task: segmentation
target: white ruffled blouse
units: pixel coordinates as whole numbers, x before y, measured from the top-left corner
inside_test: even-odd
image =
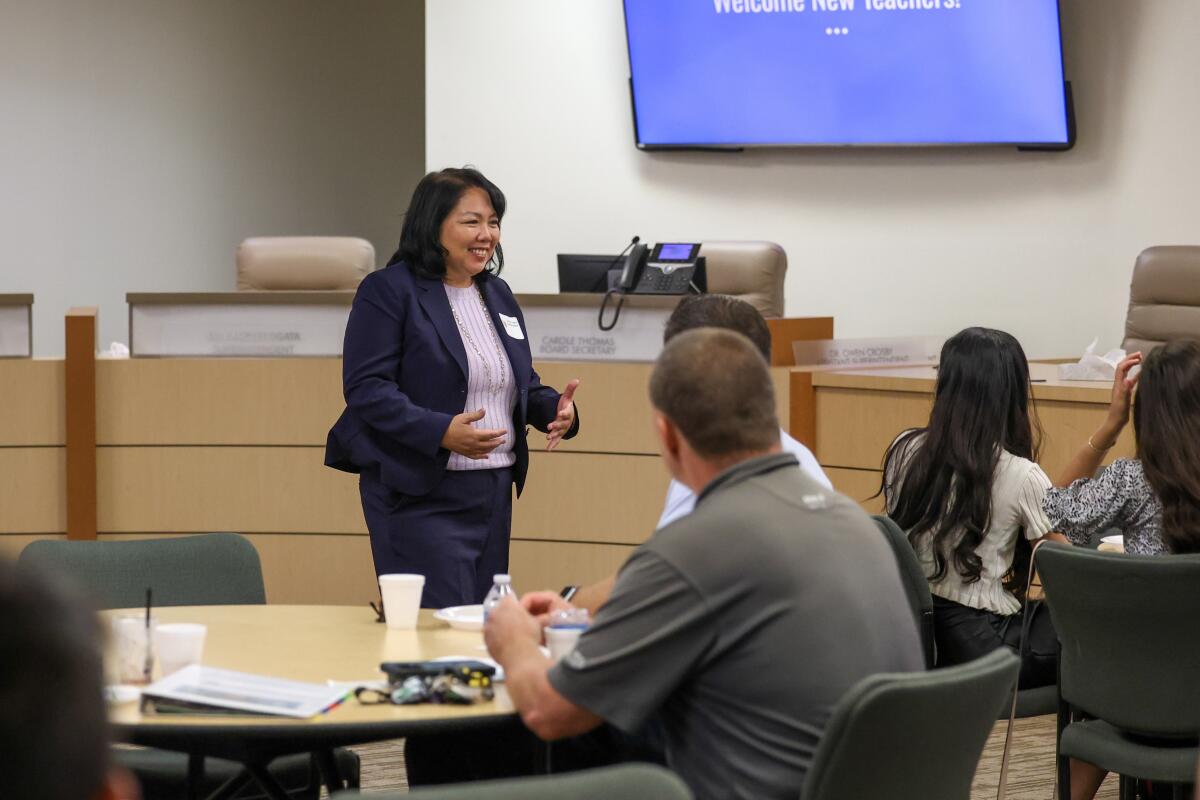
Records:
[[[962,533],[948,539],[946,572],[939,580],[929,582],[932,594],[967,606],[1005,615],[1017,613],[1020,609],[1019,601],[1002,587],[1002,578],[1011,568],[1018,535],[1031,540],[1039,539],[1052,530],[1051,523],[1043,509],[1043,500],[1052,483],[1040,466],[1029,460],[1004,451],[998,457],[992,491],[992,511],[989,527],[976,551],[983,563],[979,581],[967,583],[957,572],[949,555]],[[930,536],[923,536],[915,548],[927,575],[934,573],[934,562]],[[894,485],[888,495],[894,496],[898,485]],[[900,481],[888,480],[889,484],[898,484],[904,478],[901,474]]]

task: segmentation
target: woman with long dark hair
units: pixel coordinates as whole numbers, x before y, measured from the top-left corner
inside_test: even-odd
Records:
[[[1075,543],[1085,543],[1094,533],[1116,527],[1123,532],[1126,552],[1144,554],[1200,552],[1200,342],[1180,339],[1157,348],[1143,359],[1141,353],[1130,354],[1118,367],[1107,419],[1079,450],[1045,498],[1044,508],[1053,527]],[[1119,459],[1096,473],[1105,453],[1113,447],[1129,419],[1131,408],[1137,447],[1137,459]],[[1141,372],[1129,374],[1141,362]]]
[[[935,634],[939,664],[964,663],[1002,646],[1018,650],[1030,543],[1046,536],[1052,530],[1041,504],[1051,482],[1036,462],[1041,432],[1031,401],[1028,362],[1018,340],[1003,331],[974,327],[962,331],[945,342],[940,355],[933,408],[927,426],[903,432],[890,447],[884,461],[883,491],[889,516],[904,530],[926,571],[935,605]],[[1054,683],[1056,667],[1056,638],[1047,613],[1038,613],[1031,622],[1021,669],[1020,685],[1024,688]]]

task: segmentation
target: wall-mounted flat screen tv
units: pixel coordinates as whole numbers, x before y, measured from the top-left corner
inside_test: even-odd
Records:
[[[962,145],[1005,144],[1067,147],[1071,142],[1057,0],[624,0],[636,139],[640,147],[731,147],[807,145]]]

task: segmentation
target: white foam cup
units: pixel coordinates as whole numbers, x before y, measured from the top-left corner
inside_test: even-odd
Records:
[[[207,628],[204,624],[188,623],[166,623],[156,626],[154,635],[161,676],[165,677],[187,666],[201,663]]]
[[[423,575],[415,574],[385,574],[378,577],[387,625],[391,629],[415,629],[425,580]]]

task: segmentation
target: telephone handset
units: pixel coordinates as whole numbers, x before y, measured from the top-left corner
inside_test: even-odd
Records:
[[[634,245],[626,257],[616,287],[620,291],[628,293],[634,292],[638,280],[647,260],[649,252],[648,246],[640,243]]]
[[[652,249],[638,241],[635,236],[618,278],[601,303],[598,322],[600,330],[609,331],[616,325],[626,294],[682,295],[693,291],[702,292],[706,289],[705,259],[697,256],[702,246],[698,243],[657,243]],[[616,294],[617,304],[611,323],[604,323],[605,312],[609,301]]]

